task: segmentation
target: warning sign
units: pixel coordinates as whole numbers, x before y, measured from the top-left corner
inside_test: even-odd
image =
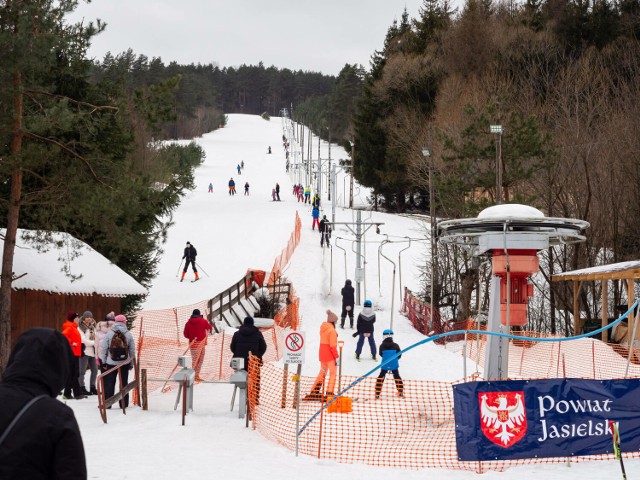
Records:
[[[298,332],[294,331],[287,335],[284,342],[284,362],[292,364],[300,364],[304,363],[305,341],[303,332]]]

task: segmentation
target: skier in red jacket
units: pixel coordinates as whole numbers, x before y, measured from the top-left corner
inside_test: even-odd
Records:
[[[185,325],[184,330],[184,335],[189,341],[192,360],[192,366],[196,373],[195,377],[196,381],[201,381],[200,372],[204,360],[205,352],[205,347],[207,343],[207,332],[212,330],[211,324],[203,318],[199,309],[194,309],[190,318]]]

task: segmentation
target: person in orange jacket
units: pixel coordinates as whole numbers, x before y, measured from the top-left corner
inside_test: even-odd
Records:
[[[327,320],[320,325],[320,336],[319,359],[321,363],[321,368],[310,393],[303,398],[307,401],[312,400],[323,400],[322,389],[328,371],[329,379],[326,390],[325,396],[332,396],[336,381],[337,362],[339,355],[337,348],[337,341],[338,335],[335,327],[338,317],[333,311],[327,309]]]
[[[70,374],[64,388],[64,396],[68,399],[82,399],[87,397],[82,392],[79,383],[79,360],[82,355],[82,341],[78,326],[80,318],[76,312],[68,312],[66,320],[62,326],[62,333],[67,339],[70,345],[73,355],[69,357]]]

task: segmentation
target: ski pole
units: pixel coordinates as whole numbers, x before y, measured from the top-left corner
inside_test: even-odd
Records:
[[[205,272],[205,276],[206,274],[208,278],[209,276],[209,274],[196,262],[194,262],[199,269],[203,271],[204,274]]]
[[[619,432],[618,428],[617,423],[613,421],[609,421],[609,426],[612,432],[613,444],[614,451],[616,458],[620,460],[620,464],[622,473],[623,480],[627,480],[627,478],[622,456],[621,453]]]
[[[178,270],[176,274],[176,277],[178,277],[180,270],[181,267],[184,259],[181,259],[180,264]]]

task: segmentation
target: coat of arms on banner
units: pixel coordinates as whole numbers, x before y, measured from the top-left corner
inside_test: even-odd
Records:
[[[501,447],[508,448],[512,446],[524,437],[527,429],[526,413],[524,403],[524,391],[514,391],[512,392],[479,392],[478,395],[480,410],[481,424],[482,431],[487,438]]]

